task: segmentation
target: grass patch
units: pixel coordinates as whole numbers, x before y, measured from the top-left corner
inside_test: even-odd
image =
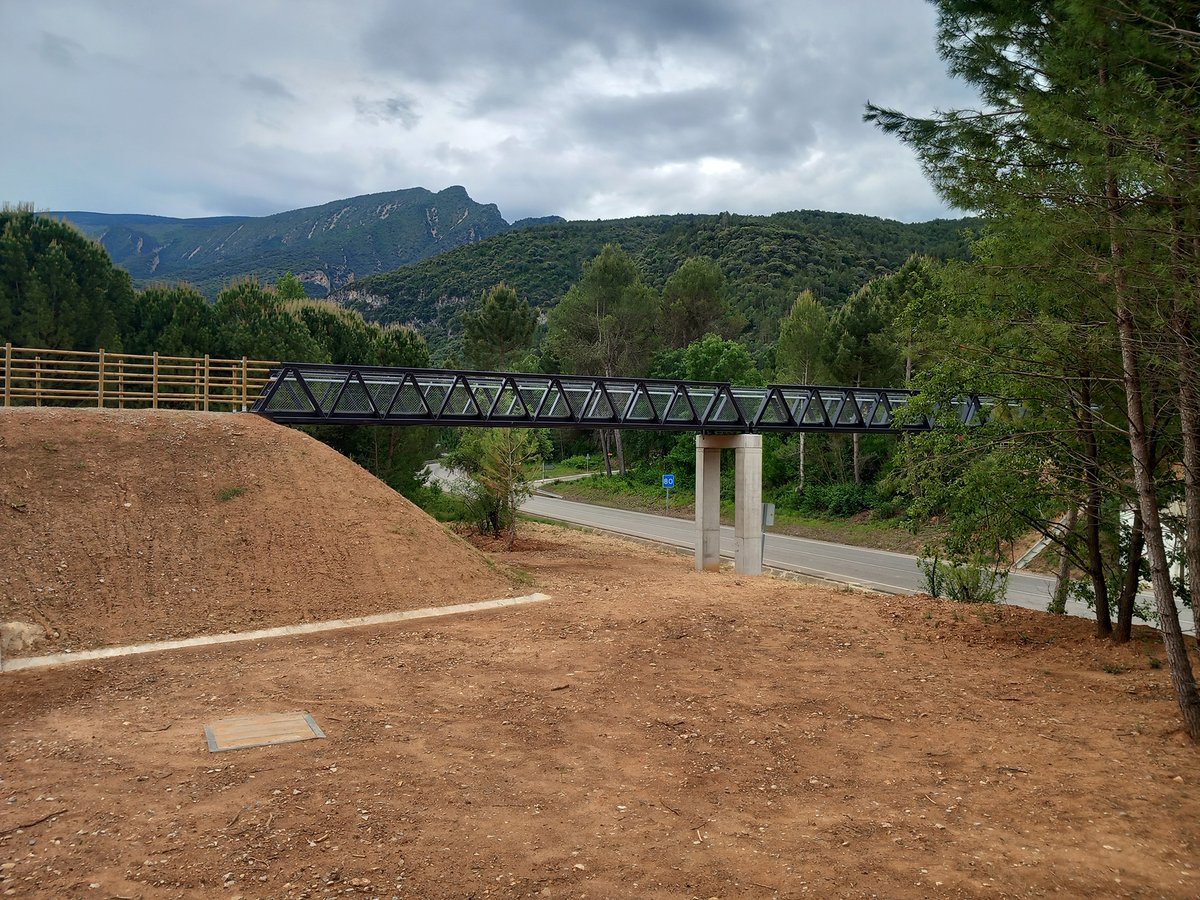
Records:
[[[1002,619],[1002,613],[998,610],[991,610],[984,608],[974,611],[976,616],[981,623],[989,625],[999,623]]]
[[[533,586],[536,582],[534,577],[531,573],[524,569],[519,567],[509,567],[508,575],[513,582],[525,586]]]
[[[216,495],[217,502],[227,502],[245,493],[245,488],[241,486],[231,486],[220,489]]]
[[[540,466],[531,467],[529,477],[536,479],[547,478],[555,478],[581,474],[596,471],[594,466],[587,471],[582,465],[573,464],[569,459],[552,464],[547,464],[544,469]]]
[[[503,564],[494,559],[491,555],[475,548],[483,560],[489,571],[506,578],[513,584],[527,587],[534,586],[536,582],[535,577],[526,569],[508,564]],[[461,540],[461,535],[454,535]],[[467,542],[469,546],[474,546]]]

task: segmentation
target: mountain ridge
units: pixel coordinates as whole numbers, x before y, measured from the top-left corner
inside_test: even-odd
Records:
[[[922,223],[905,223],[858,214],[795,209],[762,217],[727,213],[645,216],[608,220],[563,221],[495,235],[388,272],[377,273],[333,292],[330,299],[383,323],[408,323],[423,331],[436,355],[454,342],[460,313],[474,308],[483,292],[503,280],[541,311],[549,309],[581,275],[584,263],[598,254],[605,244],[618,244],[632,255],[648,283],[658,290],[687,257],[702,256],[715,260],[724,274],[734,330],[759,347],[769,345],[777,335],[779,323],[801,291],[810,290],[832,309],[873,278],[895,273],[913,253],[943,259],[968,257],[967,231],[979,225],[976,219],[937,219]]]
[[[361,195],[266,216],[174,217],[78,211],[43,213],[69,221],[100,244],[139,285],[174,280],[191,282],[211,299],[230,282],[246,276],[272,282],[289,270],[300,278],[311,296],[327,297],[378,321],[411,323],[423,332],[437,353],[455,344],[461,313],[474,307],[483,292],[504,280],[542,311],[549,309],[581,275],[584,264],[610,242],[630,251],[651,287],[659,288],[687,257],[701,256],[716,260],[725,277],[732,317],[728,327],[755,347],[769,346],[797,293],[809,289],[832,308],[873,278],[893,273],[914,253],[949,259],[970,254],[964,232],[978,223],[971,219],[939,219],[911,224],[859,214],[798,210],[760,216],[728,213],[656,215],[604,220],[567,221],[556,215],[506,222],[495,203],[478,203],[458,184],[436,192],[420,187]]]
[[[180,218],[142,214],[99,213],[86,211],[51,211],[41,214],[66,220],[102,245],[116,264],[129,271],[136,284],[177,280],[189,281],[211,298],[230,281],[245,274],[271,281],[290,270],[308,285],[309,293],[320,296],[374,272],[386,271],[516,227],[504,219],[495,203],[477,203],[460,184],[435,192],[420,187],[361,195],[260,217],[232,216]]]

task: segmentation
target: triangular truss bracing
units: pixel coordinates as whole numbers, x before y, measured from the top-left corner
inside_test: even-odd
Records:
[[[886,432],[934,428],[934,416],[896,416],[913,396],[908,390],[800,385],[736,386],[727,383],[656,379],[351,366],[286,363],[274,371],[252,410],[275,421],[292,424],[453,425],[523,427],[625,428],[734,433],[787,432]],[[1016,417],[1024,413],[1020,406],[970,395],[952,401],[947,411],[963,424],[973,424],[990,416]]]

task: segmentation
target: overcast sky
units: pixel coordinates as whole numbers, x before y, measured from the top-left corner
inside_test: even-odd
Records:
[[[684,212],[762,213],[813,208],[873,214],[912,222],[952,214],[929,189],[909,150],[860,120],[866,100],[916,112],[971,103],[966,89],[948,80],[934,49],[935,10],[922,0],[591,0],[235,0],[0,0],[0,122],[0,201],[31,201],[40,209],[151,213],[171,216],[262,215],[377,191],[462,184],[476,201],[496,203],[507,220],[554,213],[573,219]]]

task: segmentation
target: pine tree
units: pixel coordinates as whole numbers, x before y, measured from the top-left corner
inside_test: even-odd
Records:
[[[55,331],[54,326],[54,310],[48,294],[36,272],[30,272],[24,280],[23,291],[15,310],[15,322],[13,328],[13,339],[16,344],[32,348],[53,348]]]
[[[824,382],[826,374],[825,361],[828,353],[829,313],[813,294],[806,290],[798,296],[787,318],[782,322],[776,354],[777,381],[804,384],[818,384]],[[807,433],[801,431],[796,438],[798,473],[797,491],[803,493],[805,483]]]
[[[112,349],[120,349],[120,338],[127,324],[133,297],[132,284],[128,274],[114,267],[105,250],[66,223],[37,215],[28,207],[0,209],[0,335],[29,346],[81,350],[98,349],[101,336],[112,343]]]
[[[831,318],[827,332],[825,365],[837,382],[854,386],[885,386],[896,381],[900,372],[899,355],[894,333],[894,314],[885,292],[872,283],[865,286],[853,295]],[[862,475],[860,434],[856,431],[852,436],[852,469],[855,483],[861,483]]]
[[[329,362],[328,353],[298,321],[284,306],[284,302],[256,280],[250,279],[235,283],[220,293],[215,304],[216,336],[220,356],[235,358],[243,356],[260,359],[292,361]]]
[[[506,538],[506,548],[511,549],[515,540],[520,504],[532,494],[532,485],[528,478],[529,470],[550,452],[550,442],[544,430],[511,428],[465,429],[458,447],[449,457],[449,465],[467,473],[473,486],[466,498],[477,523],[482,529]]]
[[[685,347],[709,333],[715,331],[727,312],[724,277],[716,261],[703,257],[690,257],[668,278],[663,290],[660,331],[665,345],[672,348]]]
[[[1119,354],[1125,420],[1111,423],[1125,433],[1160,625],[1177,700],[1189,735],[1200,742],[1200,695],[1181,634],[1162,533],[1162,481],[1189,459],[1194,467],[1186,483],[1190,548],[1200,539],[1200,475],[1200,403],[1196,365],[1198,254],[1195,207],[1200,198],[1195,93],[1200,63],[1194,36],[1199,3],[1174,0],[939,0],[939,49],[951,71],[980,90],[983,110],[954,110],[922,118],[871,106],[866,116],[914,147],[937,189],[953,203],[987,212],[997,233],[1041,234],[1041,249],[1020,261],[1030,285],[1066,270],[1099,301],[1092,308],[1107,311],[1100,328]],[[1189,552],[1192,584],[1200,577],[1200,552]],[[1182,450],[1183,458],[1162,451],[1165,437]],[[1091,399],[1081,393],[1075,402],[1088,407]]]
[[[468,367],[484,370],[509,371],[530,348],[537,323],[537,314],[526,300],[519,298],[516,291],[503,282],[483,293],[478,310],[463,316],[465,361]]]
[[[606,245],[598,256],[585,265],[581,280],[571,287],[549,316],[548,345],[574,373],[610,376],[642,374],[646,371],[657,343],[658,297],[643,281],[637,266],[626,252],[613,245]],[[615,440],[620,472],[625,472],[623,447],[618,429]],[[607,468],[609,454],[604,451]]]
[[[45,333],[45,346],[63,349],[74,349],[86,347],[91,342],[84,335],[94,327],[94,323],[87,314],[91,312],[86,303],[87,298],[80,289],[71,260],[58,240],[52,240],[47,248],[40,254],[34,267],[34,273],[44,292],[48,309],[48,329]]]
[[[308,297],[303,282],[290,271],[280,277],[274,285],[275,292],[281,300],[303,300]]]

